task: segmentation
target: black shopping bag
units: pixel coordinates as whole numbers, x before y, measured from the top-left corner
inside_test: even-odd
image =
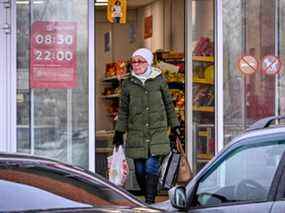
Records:
[[[175,184],[178,172],[179,165],[181,157],[180,153],[178,153],[173,150],[163,159],[163,161],[160,169],[160,173],[159,182],[161,187],[168,190],[169,189]]]

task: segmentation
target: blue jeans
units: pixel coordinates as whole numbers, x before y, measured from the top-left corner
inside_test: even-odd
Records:
[[[135,171],[137,181],[142,191],[144,192],[146,184],[146,175],[158,176],[159,174],[160,165],[159,158],[158,156],[151,156],[147,159],[134,159]]]
[[[116,23],[120,23],[120,17],[114,17],[114,18],[113,22]]]

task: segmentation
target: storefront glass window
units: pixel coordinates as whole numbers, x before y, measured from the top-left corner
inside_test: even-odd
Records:
[[[192,42],[193,50],[192,56],[193,62],[193,85],[192,89],[193,93],[193,127],[194,149],[196,171],[200,170],[215,154],[215,90],[214,49],[214,0],[208,0],[206,1],[192,1],[192,28],[193,44]]]
[[[17,0],[17,151],[44,156],[79,165],[88,168],[88,1],[82,0],[59,0],[23,1]]]
[[[278,49],[281,63],[283,64],[283,68],[284,68],[285,60],[285,45],[284,41],[285,37],[285,25],[284,27],[285,19],[285,1],[283,0],[279,0],[277,5],[279,14],[278,19]],[[278,97],[277,99],[279,108],[278,109],[278,114],[283,115],[285,115],[285,82],[284,69],[281,69],[281,71],[279,75],[278,76]]]
[[[266,0],[259,0],[251,1],[239,0],[235,1],[227,0],[223,0],[223,39],[224,56],[223,61],[224,67],[223,71],[224,81],[224,129],[225,143],[229,142],[231,138],[242,132],[254,122],[263,117],[275,115],[280,109],[281,104],[277,102],[279,95],[282,102],[282,91],[281,86],[278,95],[277,84],[282,82],[280,75],[276,72],[280,68],[278,64],[278,58],[274,59],[272,63],[268,63],[268,57],[274,56],[278,56],[276,45],[279,41],[276,37],[276,21],[278,4],[283,5],[284,1]],[[282,10],[281,8],[280,18],[282,21]],[[282,45],[280,50],[282,53]]]

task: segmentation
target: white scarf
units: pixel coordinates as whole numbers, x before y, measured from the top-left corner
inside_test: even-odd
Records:
[[[149,49],[145,48],[140,48],[133,53],[132,57],[136,56],[140,56],[144,58],[147,61],[148,65],[147,69],[146,70],[143,74],[138,75],[133,72],[132,71],[132,75],[139,79],[143,84],[144,84],[146,80],[150,78],[152,73],[152,68],[151,66],[153,62],[153,55],[151,51]]]
[[[140,75],[135,74],[132,70],[132,75],[139,79],[143,84],[144,86],[145,81],[150,78],[152,73],[152,69],[151,66],[148,66],[146,72]]]

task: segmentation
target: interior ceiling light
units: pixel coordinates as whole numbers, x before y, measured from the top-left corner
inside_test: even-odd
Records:
[[[109,4],[106,2],[95,2],[95,6],[107,6]]]
[[[108,4],[108,0],[96,0],[95,2],[95,6],[107,6]]]

